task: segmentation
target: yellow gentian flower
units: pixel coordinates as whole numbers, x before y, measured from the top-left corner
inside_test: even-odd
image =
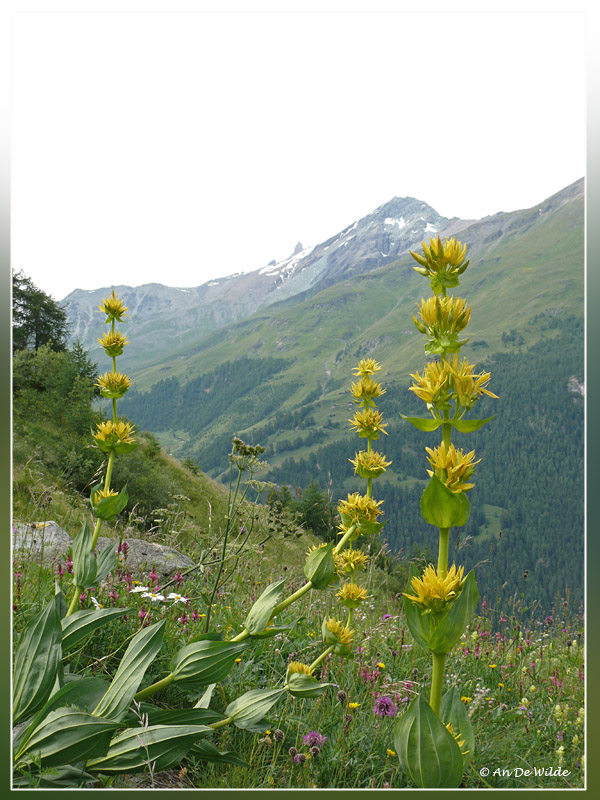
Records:
[[[447,572],[446,576],[442,578],[435,567],[428,565],[425,569],[421,577],[412,577],[411,585],[415,595],[403,593],[409,600],[424,606],[430,611],[441,611],[450,603],[456,599],[458,593],[462,587],[464,570],[463,566],[457,567],[453,564]]]
[[[456,449],[453,443],[447,447],[443,441],[439,446],[433,449],[426,447],[428,459],[435,471],[427,470],[430,477],[435,473],[451,492],[457,493],[469,491],[475,484],[465,482],[474,472],[474,466],[482,460],[474,461],[475,450],[466,454],[460,449]]]

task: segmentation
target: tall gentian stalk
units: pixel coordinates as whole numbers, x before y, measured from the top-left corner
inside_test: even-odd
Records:
[[[349,613],[345,620],[334,617],[324,619],[322,625],[322,651],[310,664],[294,661],[289,664],[280,687],[250,690],[229,705],[225,711],[225,719],[209,725],[214,729],[230,723],[242,728],[257,724],[286,691],[294,697],[319,697],[329,684],[319,682],[314,673],[330,654],[345,658],[351,657],[354,632],[351,628],[353,611],[368,598],[367,589],[355,583],[355,574],[365,568],[369,558],[365,552],[349,545],[361,536],[372,536],[379,532],[383,524],[376,520],[382,513],[380,503],[372,498],[372,480],[382,475],[389,463],[383,455],[373,450],[372,444],[387,427],[373,401],[385,391],[372,376],[382,368],[371,359],[363,359],[354,372],[359,379],[350,389],[353,399],[360,407],[350,422],[361,438],[367,439],[367,450],[359,451],[352,460],[356,475],[367,480],[366,494],[354,493],[338,505],[340,520],[338,542],[321,543],[308,549],[304,570],[306,583],[286,598],[280,601],[285,580],[279,580],[269,585],[253,605],[247,616],[244,629],[229,641],[217,641],[207,638],[188,645],[174,658],[169,675],[137,693],[134,698],[140,702],[174,682],[189,685],[201,679],[207,684],[222,679],[232,665],[237,654],[254,640],[269,638],[294,627],[295,623],[281,623],[276,617],[301,597],[311,591],[327,590],[337,583],[339,587],[336,596]],[[248,446],[234,438],[234,451],[229,458],[242,469],[248,469],[265,448]]]
[[[419,695],[396,724],[394,740],[401,764],[418,785],[426,787],[453,787],[459,784],[467,761],[472,757],[474,742],[470,721],[454,687],[442,697],[446,656],[458,642],[479,600],[473,570],[465,576],[463,566],[448,565],[449,529],[465,525],[471,512],[467,494],[475,485],[470,481],[477,463],[474,451],[466,452],[452,444],[452,430],[462,433],[473,432],[492,419],[464,419],[481,395],[496,396],[486,388],[491,373],[476,373],[474,365],[459,357],[460,349],[468,340],[459,338],[470,321],[471,309],[461,297],[447,296],[447,290],[459,286],[459,276],[467,269],[466,246],[454,238],[442,243],[439,236],[423,246],[423,255],[410,252],[419,264],[415,271],[429,279],[433,296],[420,301],[418,316],[412,316],[416,327],[426,337],[425,354],[433,357],[420,373],[413,374],[412,392],[426,403],[430,417],[404,417],[420,430],[430,432],[441,429],[441,443],[434,448],[426,447],[430,481],[421,498],[420,505],[423,518],[439,530],[437,567],[429,564],[421,575],[411,572],[404,603],[408,627],[416,641],[432,653],[432,673],[429,704]]]
[[[128,421],[119,421],[117,413],[117,400],[127,392],[132,383],[129,377],[117,370],[116,359],[122,354],[128,338],[115,328],[117,322],[122,322],[126,315],[127,308],[113,290],[110,296],[102,301],[97,310],[106,315],[105,324],[110,324],[110,329],[97,340],[112,360],[112,370],[98,377],[96,384],[102,396],[111,400],[111,419],[98,423],[96,432],[92,433],[96,446],[108,455],[104,481],[92,487],[90,495],[91,508],[96,518],[93,534],[85,522],[73,545],[74,593],[67,613],[68,617],[77,610],[79,598],[84,589],[103,579],[112,569],[116,562],[114,543],[110,541],[105,550],[96,557],[95,552],[103,520],[112,519],[126,507],[128,496],[125,486],[119,493],[111,488],[112,472],[116,454],[128,453],[138,445],[133,436],[133,427]]]

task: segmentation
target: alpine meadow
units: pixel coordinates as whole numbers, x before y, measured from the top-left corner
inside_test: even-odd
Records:
[[[584,567],[584,179],[529,208],[473,220],[442,217],[421,199],[396,197],[316,246],[296,245],[288,259],[193,287],[113,286],[74,291],[58,304],[21,272],[13,275],[13,730],[14,788],[537,788],[582,788],[585,780]]]

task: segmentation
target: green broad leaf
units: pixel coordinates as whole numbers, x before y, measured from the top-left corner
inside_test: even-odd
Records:
[[[473,569],[466,577],[459,595],[442,616],[436,628],[431,635],[429,645],[432,651],[438,653],[449,653],[457,643],[472,617],[478,601],[479,595]]]
[[[27,728],[23,728],[15,738],[13,742],[13,749],[17,750],[22,748],[29,738],[50,712],[65,706],[74,707],[87,712],[91,712],[107,689],[108,683],[100,678],[92,677],[86,677],[68,683],[52,695]]]
[[[114,444],[112,449],[118,454],[127,454],[131,452],[139,446],[139,442],[121,442]]]
[[[73,581],[74,585],[85,588],[89,587],[93,584],[96,576],[97,568],[96,558],[92,549],[92,541],[93,537],[86,520],[83,525],[79,534],[75,537],[72,547],[73,571]]]
[[[200,641],[222,641],[224,637],[224,632],[211,631],[198,634],[190,638],[187,643],[190,643]]]
[[[103,581],[116,565],[117,561],[115,542],[111,540],[97,556],[97,570],[95,580],[97,582]]]
[[[424,491],[420,501],[421,513],[426,522],[440,528],[447,528],[463,526],[467,522],[470,512],[470,502],[463,492],[455,493],[450,491],[434,473],[429,483]]]
[[[452,426],[459,432],[464,433],[468,433],[477,430],[495,418],[495,415],[484,419],[461,420],[451,421]]]
[[[179,764],[193,744],[198,740],[212,734],[212,729],[202,725],[155,725],[147,727],[130,728],[114,737],[105,756],[87,762],[86,767],[89,771],[104,774],[128,773],[143,771],[152,766],[157,771],[168,769]]]
[[[78,764],[70,764],[53,768],[47,771],[38,771],[27,768],[27,774],[20,777],[15,775],[13,779],[13,788],[31,788],[31,777],[34,777],[36,788],[48,788],[52,789],[69,788],[87,788],[88,784],[93,784],[99,781],[96,777],[85,771],[85,761]]]
[[[429,642],[431,634],[432,614],[418,604],[404,596],[403,603],[407,625],[415,641],[423,647],[428,650],[430,649]]]
[[[366,520],[360,523],[357,529],[360,535],[369,535],[373,536],[379,534],[382,529],[388,522],[384,522],[380,523]]]
[[[220,752],[214,744],[208,740],[202,740],[195,743],[187,754],[205,761],[220,763],[226,763],[247,768],[250,766],[243,758],[233,751],[226,751]]]
[[[211,683],[216,683],[225,678],[230,671],[236,659],[249,645],[245,642],[228,642],[208,639],[191,643],[180,649],[173,658],[170,665],[171,673],[175,681],[193,688],[201,688]]]
[[[419,695],[394,725],[394,746],[403,770],[409,775],[416,785],[422,788],[456,788],[460,784],[464,768],[463,757],[455,740],[425,700]]]
[[[302,618],[299,618],[294,621],[286,625],[272,626],[270,625],[258,634],[249,634],[252,639],[270,638],[280,633],[291,631],[295,627]]]
[[[94,716],[87,712],[67,707],[63,707],[50,712],[27,740],[15,757],[17,766],[34,762],[46,767],[59,766],[101,756],[107,751],[112,734],[119,725],[117,721]]]
[[[207,726],[215,722],[222,721],[225,717],[221,713],[205,708],[195,708],[171,709],[153,709],[148,712],[148,720],[150,725],[203,725]]]
[[[288,690],[292,696],[306,698],[312,698],[321,696],[330,684],[328,683],[321,683],[314,677],[310,675],[301,673],[293,673],[288,675],[287,680],[287,686]]]
[[[209,707],[212,697],[213,692],[216,686],[216,683],[211,683],[206,689],[195,705],[195,708],[207,709]]]
[[[440,420],[432,418],[409,417],[401,414],[400,416],[404,419],[420,430],[428,432],[434,431],[439,428],[442,423]]]
[[[96,503],[94,494],[92,494],[92,499],[94,514],[101,519],[108,520],[112,519],[125,508],[129,499],[125,484],[118,495],[113,495],[101,499]]]
[[[334,647],[333,653],[339,657],[350,659],[354,658],[353,657],[353,652],[350,646],[342,643],[337,643]]]
[[[92,713],[96,716],[108,717],[117,720],[123,719],[136,693],[146,671],[161,649],[165,620],[140,630],[131,641],[121,661],[109,688]]]
[[[475,748],[475,740],[473,728],[465,705],[460,698],[460,693],[456,687],[451,687],[442,697],[440,709],[440,717],[444,724],[451,723],[453,732],[459,734],[461,739],[465,739],[465,745],[463,748],[463,758],[465,766],[473,759]]]
[[[83,639],[90,634],[110,621],[127,613],[131,613],[133,609],[123,608],[108,608],[104,609],[86,609],[78,611],[68,617],[63,618],[62,623],[62,648],[64,653],[71,649]]]
[[[283,579],[269,585],[253,605],[248,614],[245,625],[246,629],[250,635],[260,633],[267,627],[273,610],[276,606],[281,593],[281,588],[287,580]]]
[[[41,709],[49,698],[56,681],[61,661],[62,652],[61,648],[62,634],[60,613],[61,595],[56,593],[53,598],[39,615],[30,622],[22,632],[16,652],[14,662],[13,689],[13,725],[31,716]]]
[[[247,692],[228,705],[225,711],[225,717],[232,717],[235,725],[239,728],[248,729],[261,721],[266,715],[282,695],[285,694],[286,689],[255,689]]]
[[[319,590],[327,588],[336,574],[333,554],[334,542],[329,542],[326,546],[310,551],[304,566],[304,573],[306,577],[312,584],[314,588]]]

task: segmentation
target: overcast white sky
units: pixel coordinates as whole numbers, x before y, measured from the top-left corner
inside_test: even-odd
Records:
[[[319,243],[394,196],[412,196],[428,202],[442,215],[470,218],[532,206],[585,174],[585,20],[582,12],[304,12],[17,12],[12,21],[11,263],[59,301],[75,288],[158,282],[173,286],[196,286],[214,277],[256,269],[288,256],[299,240],[306,246]]]

